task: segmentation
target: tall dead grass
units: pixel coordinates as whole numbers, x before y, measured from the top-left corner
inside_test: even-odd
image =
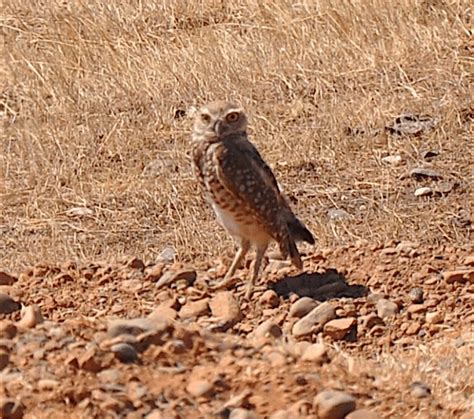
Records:
[[[251,115],[251,136],[275,171],[299,213],[324,245],[359,239],[382,241],[394,238],[445,243],[462,243],[469,240],[470,226],[458,220],[470,216],[473,201],[470,192],[472,147],[472,11],[469,1],[397,1],[365,0],[356,2],[304,1],[298,3],[280,0],[266,4],[253,0],[242,1],[80,2],[40,2],[4,0],[1,22],[3,39],[1,75],[2,110],[0,206],[0,263],[14,268],[44,259],[115,257],[132,253],[153,260],[166,244],[176,248],[181,259],[205,259],[231,247],[196,190],[188,159],[191,119],[181,113],[212,99],[231,98],[240,101]],[[443,197],[414,198],[413,191],[420,183],[399,177],[415,165],[425,164],[420,153],[430,149],[441,153],[431,164],[460,187]],[[433,115],[442,119],[437,128],[418,137],[391,137],[382,128],[397,115],[406,111]],[[346,220],[330,221],[326,211],[343,207],[351,216]],[[405,163],[395,167],[383,165],[382,155],[401,154]],[[87,212],[74,216],[71,208],[88,208]]]

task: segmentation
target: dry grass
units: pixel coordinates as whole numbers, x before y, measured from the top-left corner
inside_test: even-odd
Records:
[[[201,260],[232,248],[199,195],[188,164],[190,117],[175,118],[175,110],[186,110],[211,99],[231,97],[243,103],[252,118],[252,138],[270,162],[301,215],[325,245],[362,238],[377,241],[405,238],[420,241],[462,243],[469,240],[470,227],[455,223],[461,211],[472,212],[472,168],[472,69],[471,17],[470,1],[392,1],[370,0],[355,2],[294,2],[279,0],[267,5],[253,0],[230,2],[219,1],[101,2],[39,2],[5,0],[1,25],[3,34],[1,78],[2,107],[0,212],[0,265],[16,269],[43,259],[109,258],[132,253],[153,261],[166,244],[176,247],[179,258]],[[420,153],[431,148],[442,153],[432,163],[447,178],[459,182],[460,188],[444,197],[415,199],[412,194],[418,182],[398,178],[410,168],[423,162]],[[417,137],[392,138],[382,128],[404,111],[434,115],[442,120],[436,129]],[[331,208],[345,208],[353,217],[347,221],[330,222],[326,212]],[[386,167],[379,159],[386,154],[401,154],[405,163],[398,167]],[[67,213],[73,207],[86,207],[93,211],[89,216],[73,217]],[[365,133],[353,136],[346,129],[364,126]]]

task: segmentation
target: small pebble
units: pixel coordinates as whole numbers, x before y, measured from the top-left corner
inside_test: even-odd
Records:
[[[427,196],[432,194],[433,190],[429,187],[420,187],[415,190],[414,195],[418,197],[421,196]]]
[[[9,295],[2,293],[0,293],[0,314],[9,314],[14,312],[20,310],[21,306],[22,305],[18,302],[14,300]]]
[[[314,404],[320,419],[343,419],[351,412],[355,410],[356,406],[356,401],[354,397],[347,393],[335,390],[326,390],[319,393],[314,399]]]
[[[52,379],[42,379],[38,381],[38,389],[41,391],[53,390],[59,386],[59,381]]]
[[[273,308],[279,307],[278,306],[280,302],[280,299],[277,293],[273,290],[268,290],[263,293],[259,299],[259,303],[264,306],[269,306]]]
[[[292,317],[300,318],[304,316],[317,306],[318,303],[313,299],[309,297],[301,297],[292,304],[289,311],[289,316]]]
[[[280,337],[282,335],[282,331],[280,327],[270,319],[263,321],[255,330],[254,333],[255,336],[260,337],[270,336],[276,338]]]
[[[410,389],[412,397],[421,398],[425,398],[431,396],[431,390],[428,385],[422,382],[418,381],[411,383]]]
[[[119,344],[112,345],[110,349],[121,362],[126,363],[132,363],[137,362],[139,358],[138,353],[135,348],[131,345],[127,343],[117,343]]]
[[[20,328],[25,329],[29,329],[33,328],[37,325],[44,322],[44,319],[41,313],[41,311],[38,305],[35,304],[24,308],[22,318],[15,324]]]
[[[391,155],[383,157],[382,157],[381,161],[384,163],[396,166],[397,165],[399,165],[402,161],[402,157],[399,155]]]
[[[186,391],[191,395],[194,397],[198,397],[209,396],[211,395],[212,385],[209,381],[200,379],[198,380],[194,380],[190,381],[186,387]]]
[[[327,352],[327,348],[324,344],[320,343],[312,344],[306,348],[301,358],[304,361],[308,361],[313,362],[319,365],[324,363],[329,362],[329,357]]]
[[[383,319],[394,315],[398,313],[398,308],[397,304],[386,299],[380,299],[376,304],[377,312],[378,316]]]
[[[414,287],[416,288],[412,288],[409,293],[409,297],[412,303],[416,304],[420,304],[423,303],[424,299],[424,294],[422,289],[418,287]]]
[[[335,319],[330,321],[324,325],[324,334],[330,337],[334,340],[340,340],[348,337],[350,333],[355,333],[355,329],[357,325],[357,320],[353,317],[346,317],[348,318]],[[351,340],[355,340],[355,335],[354,335]]]
[[[443,321],[443,317],[441,313],[437,312],[428,312],[430,313],[426,313],[425,318],[426,322],[430,324],[438,324],[442,322]]]

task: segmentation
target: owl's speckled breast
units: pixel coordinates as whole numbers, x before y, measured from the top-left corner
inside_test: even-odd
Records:
[[[193,148],[193,162],[196,175],[207,200],[213,208],[219,223],[233,235],[243,237],[250,238],[254,241],[260,241],[260,235],[262,241],[269,240],[269,235],[263,231],[263,227],[253,215],[251,209],[242,201],[238,199],[221,184],[217,171],[217,167],[212,160],[213,153],[217,152],[219,148],[225,147],[222,143],[210,140],[203,140]]]

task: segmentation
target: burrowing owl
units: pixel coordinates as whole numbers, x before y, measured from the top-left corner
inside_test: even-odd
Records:
[[[256,246],[256,256],[252,269],[252,273],[244,297],[250,298],[254,284],[257,279],[264,254],[270,242],[274,239],[278,244],[283,257],[289,257],[295,266],[302,270],[302,261],[295,242],[302,240],[314,245],[314,239],[311,233],[293,213],[287,201],[281,192],[273,172],[247,137],[247,118],[242,108],[234,103],[220,101],[207,104],[199,110],[196,117],[192,136],[193,146],[193,161],[197,176],[207,199],[213,208],[220,224],[241,244],[223,282],[229,281],[252,245]]]

